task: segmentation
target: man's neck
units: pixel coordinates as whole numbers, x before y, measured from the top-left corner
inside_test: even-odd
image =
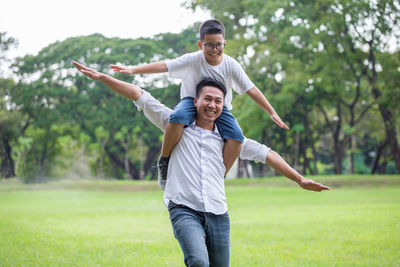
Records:
[[[215,126],[214,122],[213,121],[197,120],[196,119],[195,125],[206,130],[213,131]]]

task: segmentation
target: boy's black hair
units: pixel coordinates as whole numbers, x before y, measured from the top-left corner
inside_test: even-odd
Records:
[[[211,86],[215,87],[219,89],[223,92],[225,98],[226,94],[226,88],[224,84],[212,78],[204,78],[197,84],[196,89],[196,97],[198,98],[202,90],[205,86]]]
[[[216,19],[211,19],[206,21],[201,24],[199,29],[200,33],[200,40],[202,41],[204,38],[206,34],[222,34],[225,38],[225,28],[222,22]]]

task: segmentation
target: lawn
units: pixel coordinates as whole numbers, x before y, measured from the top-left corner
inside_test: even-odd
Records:
[[[288,183],[283,179],[257,179],[228,181],[226,187],[231,224],[231,266],[400,266],[400,176],[333,177],[320,178],[326,184],[336,186],[331,191],[319,193],[305,191]],[[74,182],[66,181],[40,185],[26,185],[10,182],[0,182],[0,266],[183,266],[183,258],[178,244],[173,236],[166,209],[162,203],[162,193],[153,182],[83,181]]]

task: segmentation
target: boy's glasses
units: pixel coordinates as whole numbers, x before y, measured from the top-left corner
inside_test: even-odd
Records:
[[[225,43],[219,43],[215,44],[211,43],[202,43],[206,49],[207,50],[211,51],[212,50],[215,48],[220,51],[222,51],[224,49],[225,45]]]

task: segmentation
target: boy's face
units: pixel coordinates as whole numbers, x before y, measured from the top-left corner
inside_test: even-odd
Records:
[[[197,42],[199,47],[203,52],[208,63],[212,65],[216,65],[220,63],[222,59],[223,55],[224,47],[226,43],[226,42],[223,35],[221,34],[206,34],[203,40]]]

